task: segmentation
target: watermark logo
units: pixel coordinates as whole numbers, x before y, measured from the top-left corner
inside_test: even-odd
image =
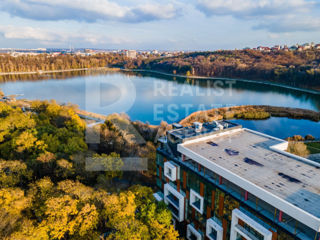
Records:
[[[175,99],[183,98],[187,101],[184,103],[175,103],[173,102],[169,104],[159,103],[155,103],[153,106],[153,120],[160,123],[164,118],[170,122],[177,122],[195,112],[201,112],[205,114],[207,110],[215,108],[227,107],[234,106],[231,103],[223,104],[217,102],[213,102],[208,104],[194,102],[195,99],[214,99],[214,100],[232,95],[233,91],[233,87],[236,81],[232,80],[228,80],[224,81],[220,80],[203,80],[199,81],[192,81],[191,84],[187,81],[180,84],[176,82],[154,81],[153,92],[153,96],[158,99],[168,99],[166,98]]]
[[[87,124],[86,135],[86,142],[90,145],[97,145],[101,144],[101,125],[107,120],[112,126],[113,130],[120,134],[125,141],[133,145],[145,145],[146,141],[132,124],[130,120],[125,118],[122,119],[104,116],[116,113],[127,113],[134,105],[137,97],[137,90],[130,76],[125,76],[112,78],[102,75],[85,79],[85,91],[86,95],[85,108],[92,111],[102,113],[102,117],[98,116],[86,116],[87,120],[92,122]],[[196,99],[218,99],[226,96],[232,96],[232,92],[235,81],[209,80],[196,81],[188,79],[184,82],[157,80],[151,79],[153,82],[153,117],[152,122],[160,123],[165,119],[171,123],[176,122],[195,112],[201,112],[202,119],[207,119],[206,110],[228,106],[232,106],[232,104],[222,104],[215,102],[205,104],[193,101]],[[86,160],[86,170],[91,171],[143,171],[148,169],[148,159],[136,157],[121,158],[121,164],[112,165],[118,162],[118,157],[110,160],[110,156],[104,157],[88,157]],[[165,134],[167,127],[159,126],[155,139]],[[175,101],[178,98],[185,99],[185,102]],[[173,99],[169,105],[167,99]],[[103,144],[114,144],[112,142]]]
[[[85,78],[85,109],[96,109],[95,111],[104,114],[95,114],[95,116],[85,116],[86,119],[92,122],[86,125],[86,144],[96,145],[101,143],[101,124],[108,120],[109,124],[112,124],[113,130],[118,132],[129,144],[145,144],[145,140],[134,127],[128,119],[110,118],[104,117],[116,113],[124,113],[131,109],[136,99],[136,91],[134,83],[133,83],[128,75],[120,78],[105,78],[103,75],[92,78]],[[98,157],[86,157],[86,171],[104,171],[108,172],[127,171],[144,171],[148,170],[148,162],[146,158],[132,157],[122,158],[102,155]]]
[[[103,75],[85,79],[85,109],[97,109],[94,111],[101,113],[106,116],[115,113],[124,113],[131,109],[135,101],[136,97],[136,91],[135,86],[129,77],[115,78],[105,78]],[[100,136],[96,131],[92,130],[93,125],[87,125],[86,134],[86,142],[94,144],[95,143],[100,143]],[[89,117],[89,120],[96,120],[98,124],[104,121],[100,119],[102,118]]]

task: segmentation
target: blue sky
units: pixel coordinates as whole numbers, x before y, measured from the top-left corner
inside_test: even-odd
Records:
[[[290,44],[309,42],[320,42],[320,1],[316,0],[136,0],[132,1],[126,0],[0,0],[0,47],[30,48],[39,47],[87,47],[117,49],[149,49],[172,50],[208,50],[253,47],[260,45]]]

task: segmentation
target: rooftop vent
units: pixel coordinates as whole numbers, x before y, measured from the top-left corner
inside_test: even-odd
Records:
[[[233,156],[239,155],[239,151],[238,151],[228,148],[226,149],[225,150],[225,151],[228,155]]]
[[[218,125],[218,122],[216,121],[212,121],[211,124],[215,127],[219,126]]]
[[[247,157],[244,158],[244,162],[246,162],[248,164],[257,166],[261,167],[265,166],[264,165],[254,160]]]
[[[181,129],[184,127],[180,124],[178,123],[174,123],[172,125],[174,130],[175,129]]]
[[[297,183],[301,183],[301,181],[295,178],[285,174],[281,172],[279,173],[278,174],[278,175],[287,180],[290,182]]]
[[[206,143],[212,146],[217,146],[219,145],[211,141],[209,141]]]
[[[221,130],[224,129],[224,126],[218,122],[217,121],[213,121],[212,124],[215,125],[215,129],[217,130]]]
[[[195,132],[201,132],[202,128],[202,123],[196,122],[194,122],[193,125],[195,129]]]

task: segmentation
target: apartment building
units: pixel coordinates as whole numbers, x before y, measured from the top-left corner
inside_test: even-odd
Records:
[[[137,51],[135,50],[125,50],[125,53],[126,57],[132,58],[136,58],[137,56]]]
[[[175,226],[186,239],[233,240],[243,239],[252,240],[277,240],[284,239],[319,240],[320,234],[320,165],[307,159],[290,154],[285,151],[288,143],[283,140],[244,128],[239,125],[226,121],[203,123],[196,123],[189,127],[183,127],[178,124],[174,124],[174,129],[168,132],[166,137],[159,139],[160,145],[157,151],[157,185],[160,191],[154,194],[158,201],[164,201],[172,212]]]

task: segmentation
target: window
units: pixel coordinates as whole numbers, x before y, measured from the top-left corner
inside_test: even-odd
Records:
[[[177,176],[179,176],[179,170],[178,166],[176,166],[172,161],[168,161],[164,163],[164,176],[168,178],[168,179],[172,181],[176,181],[177,180]]]
[[[196,192],[192,189],[191,188],[190,195],[190,205],[197,211],[201,214],[203,214],[203,197],[201,196]]]
[[[158,153],[157,154],[157,164],[159,165],[163,165],[163,156]]]
[[[188,224],[187,227],[187,239],[190,240],[202,240],[202,234],[194,228],[192,224]]]
[[[164,185],[164,200],[165,202],[168,206],[171,211],[173,216],[180,222],[182,222],[184,219],[184,196],[180,193],[173,187],[169,184],[168,183]]]
[[[209,235],[208,236],[209,238],[213,240],[217,240],[217,231],[213,228],[211,228],[211,231]]]
[[[213,218],[211,218],[207,220],[206,227],[206,236],[211,240],[222,240],[223,238],[223,227],[222,229],[221,223],[219,223],[217,219]]]
[[[231,229],[230,240],[236,240],[240,238],[238,237],[242,237],[248,239],[252,239],[271,240],[272,238],[272,232],[259,223],[239,209],[234,209],[232,212],[232,218]],[[241,220],[240,222],[238,221]]]

